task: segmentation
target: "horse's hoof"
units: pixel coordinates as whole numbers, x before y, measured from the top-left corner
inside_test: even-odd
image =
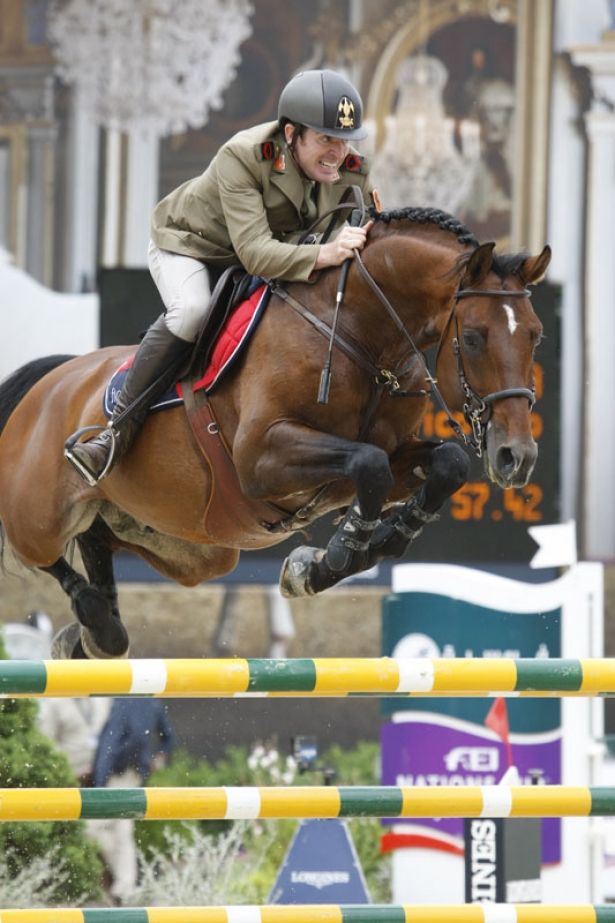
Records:
[[[118,616],[113,613],[113,602],[100,588],[89,585],[81,586],[72,596],[72,608],[82,629],[81,640],[87,656],[93,659],[114,659],[127,657],[129,646],[128,632]]]
[[[279,581],[281,595],[286,598],[294,598],[314,595],[314,591],[309,582],[308,578],[310,566],[322,557],[324,553],[322,549],[306,546],[302,546],[292,550],[283,563]]]
[[[118,625],[121,629],[126,643],[124,643],[120,632],[120,643],[116,647],[117,653],[112,653],[100,647],[95,641],[91,631],[85,627],[81,627],[81,643],[86,656],[91,659],[118,659],[127,658],[129,654],[129,645],[128,636],[123,625],[118,620]]]
[[[117,659],[127,657],[129,652],[128,636],[123,625],[118,622],[121,629],[118,640],[125,639],[118,648],[119,653],[113,655],[100,647],[94,640],[91,631],[78,623],[73,622],[58,632],[52,641],[51,656],[53,660],[74,659]]]
[[[57,632],[53,640],[51,648],[51,658],[55,660],[74,659],[83,659],[87,657],[82,645],[81,638],[81,627],[78,623],[74,622]]]

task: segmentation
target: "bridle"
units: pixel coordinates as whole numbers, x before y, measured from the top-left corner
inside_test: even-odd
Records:
[[[366,268],[358,250],[355,255],[355,259],[364,278],[393,319],[399,330],[409,342],[415,354],[423,366],[426,379],[430,384],[430,392],[446,415],[448,424],[453,430],[457,438],[474,450],[478,458],[482,457],[486,437],[487,425],[491,416],[493,404],[500,400],[517,397],[525,397],[528,401],[531,411],[536,399],[535,390],[524,387],[507,388],[481,396],[469,384],[463,363],[460,344],[456,309],[460,299],[473,296],[510,298],[511,297],[531,297],[531,292],[526,289],[517,291],[484,289],[480,290],[458,288],[455,293],[453,306],[441,335],[436,354],[436,364],[450,325],[454,320],[457,334],[452,341],[452,346],[456,359],[459,384],[466,398],[463,408],[463,416],[471,431],[469,437],[451,413],[437,386],[437,380],[430,372],[423,354],[417,347],[402,321],[387,297]],[[392,396],[410,396],[417,393],[404,392],[389,384],[389,390]],[[381,378],[391,374],[381,369]]]
[[[470,435],[466,434],[459,423],[452,415],[437,386],[437,379],[431,374],[423,352],[418,348],[392,304],[366,267],[359,251],[355,250],[354,260],[364,279],[388,313],[400,333],[410,345],[411,359],[406,356],[396,364],[394,370],[378,368],[366,357],[361,345],[339,335],[336,329],[338,303],[333,325],[329,326],[288,293],[284,286],[268,279],[272,292],[285,301],[358,365],[370,373],[376,385],[376,391],[360,432],[365,433],[380,395],[384,389],[393,397],[422,397],[431,395],[445,414],[447,422],[459,440],[473,449],[478,458],[482,457],[486,439],[487,425],[491,416],[493,404],[503,399],[526,397],[531,411],[536,399],[534,388],[518,387],[504,389],[481,396],[469,384],[462,359],[456,309],[460,299],[469,297],[530,298],[532,293],[527,289],[515,291],[492,289],[477,290],[457,288],[451,311],[442,331],[436,353],[436,363],[451,323],[455,321],[456,333],[452,345],[456,360],[459,383],[465,397],[462,416],[470,429]],[[422,368],[429,389],[407,391],[400,388],[399,379],[418,363]],[[366,213],[361,190],[353,185],[350,189],[355,198],[354,203],[341,202],[315,221],[306,235],[331,212],[359,208],[362,224]],[[331,230],[331,223],[326,236]]]
[[[391,303],[365,266],[357,249],[354,259],[363,277],[393,320],[398,330],[410,345],[410,359],[407,352],[397,363],[394,371],[376,367],[366,355],[361,345],[348,337],[344,339],[337,331],[315,315],[288,292],[286,288],[276,281],[268,280],[271,292],[284,301],[361,368],[369,373],[376,386],[373,397],[362,424],[359,439],[364,438],[381,395],[385,389],[391,397],[424,397],[432,395],[445,414],[447,422],[459,440],[474,450],[478,458],[482,457],[485,446],[487,426],[494,402],[514,397],[525,397],[532,409],[536,398],[534,388],[516,387],[492,392],[482,397],[470,386],[464,369],[460,346],[456,309],[460,299],[472,296],[505,297],[531,297],[528,289],[518,291],[457,289],[449,316],[445,324],[437,347],[436,362],[451,323],[455,322],[457,335],[453,338],[452,345],[456,358],[458,378],[466,400],[463,406],[463,416],[470,429],[469,437],[452,415],[438,388],[436,379],[431,373],[423,353],[416,345],[411,335]],[[332,485],[324,485],[315,496],[288,520],[278,523],[275,531],[289,531],[309,517]],[[429,389],[407,391],[400,388],[399,380],[417,364],[421,365]]]
[[[473,448],[480,459],[484,447],[487,427],[492,411],[492,405],[499,400],[517,397],[526,397],[531,411],[537,398],[534,388],[518,387],[499,390],[480,397],[468,382],[461,352],[456,306],[461,298],[475,296],[498,297],[505,298],[518,297],[531,298],[531,292],[527,289],[515,291],[505,290],[490,290],[458,289],[455,294],[453,308],[441,336],[436,355],[436,362],[450,324],[454,319],[456,334],[452,340],[452,348],[456,358],[457,372],[460,386],[466,398],[463,408],[463,416],[471,431],[471,437],[467,436],[448,410],[440,395],[440,401],[447,415],[448,422],[460,439]]]
[[[524,387],[507,388],[481,396],[469,384],[463,363],[460,346],[456,310],[459,299],[472,296],[509,298],[514,297],[530,297],[531,293],[526,289],[517,291],[457,289],[451,311],[442,331],[436,353],[436,364],[450,325],[454,320],[457,335],[453,338],[452,345],[456,359],[459,384],[466,398],[463,408],[463,417],[470,429],[470,435],[466,434],[460,424],[453,416],[439,390],[436,379],[432,374],[423,353],[417,346],[392,304],[365,266],[360,253],[355,251],[355,261],[363,277],[395,324],[399,332],[410,344],[411,360],[407,355],[398,362],[394,370],[376,367],[366,356],[359,343],[343,337],[299,302],[279,283],[269,283],[273,293],[287,303],[325,337],[334,341],[336,346],[358,365],[369,373],[376,385],[376,391],[361,429],[363,435],[366,431],[382,390],[387,390],[391,397],[423,397],[431,395],[445,414],[447,422],[459,440],[473,449],[478,458],[482,457],[485,444],[487,426],[495,401],[516,397],[526,397],[531,409],[535,402],[535,390]],[[400,388],[399,379],[418,363],[421,367],[429,389],[407,391]]]

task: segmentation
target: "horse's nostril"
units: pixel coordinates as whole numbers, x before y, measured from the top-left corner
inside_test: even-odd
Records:
[[[508,475],[515,471],[518,464],[514,452],[508,447],[501,447],[497,453],[497,469],[503,474]]]

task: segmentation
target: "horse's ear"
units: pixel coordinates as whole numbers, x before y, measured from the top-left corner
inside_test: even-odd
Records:
[[[529,257],[524,261],[519,270],[519,275],[525,285],[535,284],[542,280],[545,274],[551,259],[552,252],[550,247],[546,245],[541,253],[537,256],[533,257]]]
[[[492,265],[493,259],[493,252],[496,245],[493,241],[478,246],[471,256],[467,264],[462,278],[460,284],[460,288],[465,289],[474,287],[480,284],[486,277]]]

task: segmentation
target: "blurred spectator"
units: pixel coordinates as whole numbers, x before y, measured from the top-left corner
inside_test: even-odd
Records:
[[[67,757],[71,767],[81,786],[86,788],[91,785],[93,763],[98,744],[99,734],[108,717],[111,705],[107,698],[42,698],[40,702],[37,722],[40,729]],[[5,627],[8,654],[14,659],[50,659],[53,633],[52,623],[47,614],[38,609],[29,613],[26,624],[16,623]]]
[[[3,623],[3,640],[9,658],[16,660],[41,660],[50,658],[53,633],[53,628],[50,618],[46,613],[39,610],[35,610],[29,613],[25,623]]]
[[[152,771],[165,765],[173,749],[173,734],[161,703],[154,698],[123,698],[114,700],[106,723],[101,733],[93,769],[93,787],[137,788],[145,785]],[[92,833],[98,841],[110,875],[109,895],[113,903],[118,906],[129,902],[137,883],[138,875],[137,851],[134,834],[134,821],[130,819],[111,819],[92,822]]]
[[[41,731],[53,740],[57,747],[65,753],[73,771],[82,787],[91,787],[94,758],[96,754],[100,733],[109,715],[110,709],[110,699],[97,697],[76,699],[70,698],[56,698],[42,699],[39,706],[38,724]]]

